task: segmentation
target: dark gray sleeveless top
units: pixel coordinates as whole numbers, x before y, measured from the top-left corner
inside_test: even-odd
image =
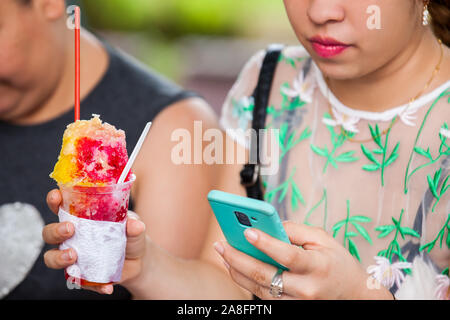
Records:
[[[93,90],[81,103],[81,119],[90,119],[91,114],[100,114],[102,120],[126,131],[128,152],[130,154],[147,122],[155,118],[165,107],[185,98],[196,96],[195,93],[185,91],[166,79],[150,71],[135,60],[105,43],[110,59],[109,66],[104,76]],[[57,222],[57,216],[50,212],[46,204],[46,193],[57,186],[49,176],[57,159],[61,145],[63,133],[67,125],[73,121],[73,109],[61,116],[43,124],[28,126],[17,126],[0,121],[0,222],[3,207],[16,202],[35,206],[45,224]],[[101,295],[84,290],[71,290],[67,289],[63,271],[48,269],[43,262],[43,253],[53,246],[45,245],[25,279],[14,288],[9,289],[7,294],[0,294],[7,299],[125,299],[130,298],[129,292],[122,287],[116,285],[113,296]],[[24,266],[4,266],[0,270],[0,277],[7,277],[8,272],[15,272]],[[3,247],[3,252],[20,255],[21,248],[14,247],[8,248]],[[0,237],[8,234],[7,226],[0,224]]]

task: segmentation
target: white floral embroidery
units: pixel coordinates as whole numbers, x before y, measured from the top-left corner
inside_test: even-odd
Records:
[[[339,113],[338,111],[333,108],[332,111],[333,115],[333,119],[325,118],[322,119],[322,122],[326,124],[334,127],[335,126],[341,126],[347,131],[355,133],[358,133],[359,131],[356,127],[357,123],[359,122],[360,118]]]
[[[308,81],[308,79],[304,79],[304,73],[302,70],[294,80],[291,88],[282,87],[281,91],[290,98],[294,98],[299,97],[299,99],[307,103],[312,103],[315,86],[313,81]]]
[[[398,116],[403,123],[410,126],[414,126],[416,125],[413,121],[416,117],[417,111],[426,106],[438,97],[444,90],[448,89],[450,85],[450,81],[448,81],[432,91],[409,103],[381,112],[372,112],[353,109],[344,105],[329,89],[322,73],[318,66],[314,62],[312,65],[317,81],[317,85],[324,97],[328,97],[331,105],[334,110],[336,110],[342,114],[350,115],[359,121],[361,119],[372,121],[385,121],[383,122],[391,121],[394,117]]]
[[[410,107],[410,104],[408,108],[407,106],[403,111],[399,111],[399,113],[398,114],[402,122],[409,126],[415,126],[415,124],[414,120],[416,120],[417,116],[415,115],[420,108],[420,106]]]
[[[249,96],[245,96],[243,97],[233,104],[232,115],[234,117],[238,119],[239,127],[244,130],[248,128],[249,124],[253,117],[252,111],[254,106],[254,99],[252,96],[248,97]]]
[[[450,130],[445,128],[441,128],[440,130],[440,134],[445,137],[450,139]]]
[[[441,274],[436,276],[436,280],[437,284],[436,292],[435,294],[437,299],[444,300],[450,300],[450,278],[446,275]]]
[[[376,265],[369,266],[367,269],[367,272],[389,290],[395,283],[399,288],[401,284],[405,277],[401,270],[404,269],[411,268],[412,264],[408,262],[398,262],[391,264],[389,260],[385,257],[375,256]]]
[[[412,263],[411,273],[407,275],[401,285],[395,293],[395,298],[399,300],[427,300],[436,299],[436,286],[437,288],[436,277],[438,274],[435,268],[431,262],[425,262],[423,257],[419,256],[415,257]]]

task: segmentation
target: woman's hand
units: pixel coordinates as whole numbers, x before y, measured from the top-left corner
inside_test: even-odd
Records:
[[[145,250],[146,237],[145,234],[145,225],[134,212],[129,211],[126,229],[127,237],[126,256],[122,273],[122,279],[120,283],[124,284],[128,281],[135,279],[141,273],[142,267],[142,260]],[[45,226],[42,233],[44,241],[49,244],[58,245],[64,241],[72,237],[74,233],[74,226],[69,222],[53,223]],[[71,248],[63,251],[56,249],[49,250],[44,255],[44,261],[47,267],[54,269],[62,269],[74,264],[77,259],[77,255],[74,249]],[[61,192],[56,189],[49,192],[47,196],[47,204],[52,211],[57,215],[62,199]],[[83,288],[95,291],[99,293],[110,294],[113,292],[113,285],[103,285],[99,286],[83,286]]]
[[[322,229],[298,224],[291,222],[285,222],[284,227],[292,244],[287,244],[272,237],[256,229],[252,228],[245,231],[246,239],[257,248],[290,270],[282,272],[283,288],[281,299],[392,299],[393,297],[387,289],[382,286],[378,289],[368,289],[367,282],[369,276],[362,268],[359,263],[349,252]],[[253,258],[235,249],[225,242],[215,243],[215,248],[223,258],[231,276],[235,282],[255,295],[262,299],[276,299],[269,292],[272,279],[277,272],[277,268]]]

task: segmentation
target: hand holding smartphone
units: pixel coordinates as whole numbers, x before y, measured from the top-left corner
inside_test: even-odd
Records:
[[[244,231],[248,228],[256,228],[283,242],[290,243],[289,239],[284,229],[276,209],[268,203],[263,201],[240,196],[216,190],[211,190],[208,195],[208,200],[212,208],[218,222],[229,244],[235,248],[259,260],[284,270],[288,270],[287,268],[278,263],[274,260],[248,242],[244,235]]]

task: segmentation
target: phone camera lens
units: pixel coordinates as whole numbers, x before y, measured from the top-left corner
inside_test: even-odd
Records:
[[[246,214],[236,211],[235,210],[235,214],[238,220],[242,225],[249,226],[251,227],[252,225],[250,221],[250,220]]]

